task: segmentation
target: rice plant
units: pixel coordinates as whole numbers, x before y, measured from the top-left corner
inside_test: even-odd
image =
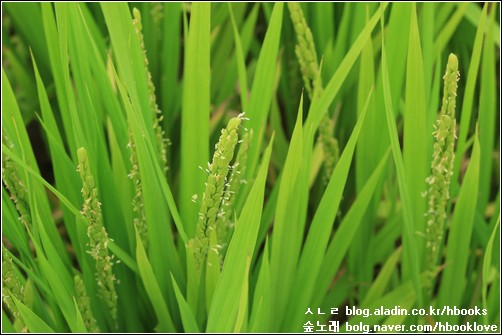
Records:
[[[500,104],[500,9],[497,3],[133,3],[30,3],[2,2],[2,332],[213,332],[394,331],[399,324],[401,331],[458,332],[468,326],[495,333],[500,326]]]

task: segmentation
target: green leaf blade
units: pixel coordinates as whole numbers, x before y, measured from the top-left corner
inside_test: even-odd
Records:
[[[209,159],[209,124],[210,100],[210,3],[193,3],[192,8],[185,59],[182,101],[181,130],[180,185],[179,200],[180,214],[189,237],[194,236],[197,219],[197,212],[191,199],[194,194],[201,195],[206,176],[201,172],[199,167],[205,167]]]

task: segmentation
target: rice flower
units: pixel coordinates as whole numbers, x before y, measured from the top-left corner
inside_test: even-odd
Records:
[[[10,197],[14,204],[19,214],[20,221],[25,225],[31,225],[31,216],[29,202],[28,190],[20,176],[17,165],[7,155],[2,154],[2,179],[6,187],[10,194]],[[14,145],[8,138],[6,134],[2,130],[2,142],[12,148]]]
[[[150,14],[152,18],[153,22],[156,27],[160,26],[164,17],[163,7],[163,3],[156,2],[151,4],[152,8],[151,6]],[[156,32],[160,34],[160,31]]]
[[[83,183],[82,194],[84,200],[83,205],[82,213],[88,222],[88,228],[87,232],[89,239],[89,254],[93,257],[96,262],[96,277],[98,285],[99,296],[109,309],[114,320],[116,320],[117,314],[117,294],[115,288],[115,277],[112,270],[113,261],[108,252],[109,237],[103,225],[101,207],[98,197],[98,193],[90,167],[86,149],[82,147],[77,152],[79,164],[78,169]]]
[[[240,143],[237,155],[234,163],[231,169],[228,185],[225,189],[222,204],[221,203],[222,212],[220,216],[218,216],[216,225],[217,231],[218,244],[220,247],[220,258],[222,261],[225,254],[229,239],[232,233],[234,224],[233,221],[233,207],[236,195],[239,190],[241,184],[247,182],[242,178],[246,173],[246,164],[250,142],[252,136],[252,132],[245,132]]]
[[[336,138],[332,135],[334,125],[327,112],[319,126],[319,134],[318,139],[321,143],[325,157],[324,158],[324,165],[325,169],[324,180],[326,184],[328,183],[330,178],[339,159],[340,155],[338,142]]]
[[[317,55],[312,33],[308,26],[299,3],[290,2],[288,7],[298,41],[295,50],[300,66],[306,90],[311,100],[314,98],[314,94],[319,97],[322,93],[323,89]],[[333,125],[328,113],[325,113],[320,125],[319,130],[318,140],[321,144],[323,149],[325,162],[325,179],[329,180],[336,164],[339,158],[339,150],[338,141],[332,136]]]
[[[208,167],[207,171],[209,175],[206,183],[201,205],[194,244],[194,258],[196,263],[196,267],[200,270],[209,250],[209,238],[210,232],[216,228],[216,219],[224,214],[221,209],[225,187],[229,187],[227,177],[229,170],[229,165],[234,155],[234,150],[238,140],[238,129],[241,123],[242,116],[230,119],[226,128],[221,130],[221,134],[214,153],[212,162]]]
[[[299,62],[306,89],[310,97],[313,95],[315,78],[319,77],[319,71],[318,60],[312,33],[305,20],[302,10],[299,3],[289,2],[288,7],[298,41],[295,51]]]
[[[5,304],[9,309],[12,313],[15,320],[14,324],[16,329],[25,329],[24,321],[20,316],[19,311],[12,298],[13,297],[22,302],[25,303],[26,298],[24,292],[24,287],[21,283],[21,281],[15,269],[15,266],[12,259],[8,254],[3,245],[2,248],[3,249],[2,256],[2,292],[3,300]]]
[[[455,113],[457,82],[459,78],[458,65],[458,59],[454,54],[450,54],[448,60],[446,71],[444,78],[444,93],[440,115],[434,126],[435,130],[433,133],[435,140],[433,151],[433,158],[431,166],[431,174],[426,180],[429,186],[427,193],[428,199],[428,204],[426,232],[427,241],[426,246],[429,251],[429,263],[432,269],[436,265],[438,252],[442,238],[446,216],[446,208],[449,198],[449,192],[450,180],[453,173],[454,149],[456,136],[455,131],[456,126]]]
[[[142,186],[141,177],[139,169],[139,165],[137,156],[136,145],[133,138],[132,134],[129,127],[129,141],[128,146],[131,152],[130,156],[130,160],[132,167],[129,177],[133,182],[135,190],[135,193],[131,203],[133,211],[133,223],[138,231],[145,249],[148,250],[148,232],[146,218],[144,208],[144,204],[142,190]]]
[[[76,298],[77,305],[83,320],[86,328],[88,332],[95,333],[99,333],[100,330],[94,317],[92,312],[90,303],[90,299],[88,295],[84,284],[79,274],[74,277],[75,288],[77,293]]]
[[[148,87],[150,108],[152,113],[152,117],[153,127],[157,143],[159,162],[165,173],[168,169],[167,150],[168,140],[164,138],[164,132],[160,123],[162,122],[163,118],[162,114],[158,106],[156,101],[155,86],[154,86],[151,74],[148,68],[148,59],[146,55],[146,51],[142,32],[141,13],[137,8],[133,8],[133,25],[140,44],[141,49],[144,55],[144,64],[147,75],[147,83]]]

